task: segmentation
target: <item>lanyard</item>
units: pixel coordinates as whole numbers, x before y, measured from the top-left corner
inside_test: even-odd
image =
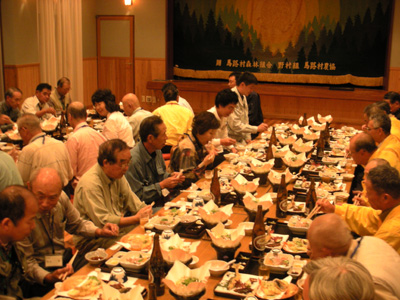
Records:
[[[50,233],[48,231],[44,223],[42,217],[40,220],[44,228],[44,230],[51,244],[52,250],[52,254],[55,254],[54,244],[53,240],[54,236],[54,226],[53,228],[54,222],[54,215],[51,216]]]
[[[44,134],[39,136],[38,136],[31,140],[31,144],[32,143],[36,140],[40,138],[42,138],[42,144],[46,143],[45,142],[45,136],[47,135]]]
[[[78,128],[77,131],[85,127],[89,127],[89,125],[85,124],[87,125],[84,125]]]
[[[358,243],[356,247],[350,256],[350,258],[353,258],[356,253],[358,250],[360,246],[361,242],[363,238],[362,236],[358,241]]]

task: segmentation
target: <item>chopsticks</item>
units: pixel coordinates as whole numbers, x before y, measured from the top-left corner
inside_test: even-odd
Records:
[[[320,210],[320,205],[316,205],[314,208],[309,214],[306,218],[307,219],[311,219],[317,212],[318,214],[319,208]]]
[[[360,201],[359,200],[355,200],[353,204],[359,206],[360,205]],[[356,197],[360,198],[362,192],[361,191],[357,193]]]
[[[74,255],[70,260],[68,263],[68,264],[72,265],[79,251],[80,250],[77,250]],[[67,272],[63,274],[61,278],[61,281],[64,281],[67,276],[68,272]]]

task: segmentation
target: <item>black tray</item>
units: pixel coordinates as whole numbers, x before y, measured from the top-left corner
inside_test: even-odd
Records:
[[[201,239],[205,232],[206,232],[206,228],[205,225],[201,225],[197,224],[196,223],[187,225],[180,223],[174,228],[173,232],[178,233],[180,237],[195,239]],[[161,234],[163,230],[159,230],[153,227],[152,231],[156,233]]]
[[[148,270],[147,266],[137,272],[124,268],[125,271],[127,276],[144,279],[148,279]],[[100,266],[102,272],[111,273],[112,270],[112,266],[111,268],[104,263]]]

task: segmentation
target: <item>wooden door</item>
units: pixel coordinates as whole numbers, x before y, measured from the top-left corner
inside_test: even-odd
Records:
[[[128,93],[134,93],[134,16],[97,16],[97,75],[99,88],[108,88],[115,94],[117,103],[119,103],[124,95]]]

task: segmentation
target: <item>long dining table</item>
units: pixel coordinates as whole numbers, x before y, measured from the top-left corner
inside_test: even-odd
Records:
[[[208,261],[217,259],[217,254],[215,250],[211,245],[211,240],[206,232],[200,239],[200,243],[194,255],[198,257],[199,261],[194,267],[199,267],[203,265]],[[244,206],[235,204],[232,208],[233,212],[229,219],[233,222],[232,223],[229,228],[233,229],[243,222],[248,221],[248,214],[244,211]],[[199,299],[228,299],[225,297],[219,296],[214,294],[214,290],[222,278],[210,276],[207,281],[205,294]],[[245,235],[241,241],[241,245],[236,251],[236,255],[240,252],[251,252],[249,246],[252,240],[251,236]],[[272,185],[268,182],[264,185],[260,185],[257,189],[255,196],[260,197],[266,193],[271,193],[273,190]],[[73,276],[85,275],[99,267],[88,264],[72,275]],[[264,220],[268,218],[276,218],[276,204],[274,203],[265,215]],[[171,201],[172,202],[186,200],[190,192],[183,192]],[[142,227],[137,225],[129,234],[144,234],[146,230]],[[135,284],[139,284],[147,288],[149,283],[148,279],[138,278]],[[164,295],[156,298],[158,299],[173,299],[168,290],[166,285]],[[122,250],[120,248],[113,250],[110,248],[106,250],[109,259],[117,252]],[[53,290],[41,298],[45,300],[52,298],[55,294],[55,290]],[[210,179],[202,178],[197,182],[200,185]],[[293,190],[293,183],[290,183],[287,187],[288,191]],[[349,193],[351,182],[348,182],[345,189]],[[154,215],[160,215],[166,210],[163,208]],[[301,291],[298,295],[294,296],[297,299],[301,299]],[[185,238],[186,241],[193,242],[197,240]],[[282,221],[286,221],[292,216],[288,214],[285,220],[279,220]],[[349,172],[354,172],[354,164],[353,167]],[[227,164],[227,162],[223,162],[222,164]]]

